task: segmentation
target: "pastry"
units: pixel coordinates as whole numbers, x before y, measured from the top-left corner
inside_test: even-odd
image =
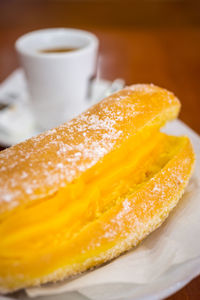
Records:
[[[110,260],[139,243],[150,233],[162,224],[181,197],[191,175],[195,159],[193,149],[189,139],[185,136],[181,137],[169,136],[160,132],[160,128],[168,121],[177,117],[180,109],[180,103],[174,95],[166,90],[153,85],[138,84],[128,87],[108,97],[71,121],[3,151],[0,155],[0,292],[5,293],[40,284],[60,280],[79,273]]]

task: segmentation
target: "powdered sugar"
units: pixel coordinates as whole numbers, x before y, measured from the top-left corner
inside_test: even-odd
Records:
[[[12,199],[12,194],[6,194],[3,196],[3,200],[6,202],[10,202]]]
[[[153,190],[152,188],[152,192],[156,193],[154,192],[160,192],[160,187],[156,184],[155,183]]]
[[[0,211],[9,208],[9,203],[13,201],[12,205],[17,205],[22,201],[26,202],[30,200],[38,199],[39,194],[40,198],[51,194],[68,183],[77,178],[80,174],[93,166],[98,162],[107,154],[120,146],[123,141],[137,132],[138,128],[143,126],[157,114],[161,113],[163,107],[155,105],[155,101],[149,100],[145,102],[141,96],[149,90],[151,97],[154,89],[156,94],[158,87],[149,86],[145,86],[138,88],[127,88],[111,96],[78,117],[69,122],[35,137],[0,153],[0,169],[1,173],[0,190],[1,188],[0,202],[7,204],[7,206],[0,206]],[[165,100],[165,96],[163,93],[163,101],[166,107],[170,104]],[[148,105],[148,110],[144,110],[144,105]]]

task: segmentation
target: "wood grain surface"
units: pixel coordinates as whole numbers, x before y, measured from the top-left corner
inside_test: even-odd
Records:
[[[97,35],[100,40],[99,67],[101,77],[107,79],[124,78],[127,84],[152,82],[173,91],[180,99],[182,103],[180,118],[194,130],[200,133],[200,1],[189,1],[179,0],[175,1],[157,0],[136,1],[120,0],[93,0],[89,1],[83,0],[23,0],[0,0],[0,82],[10,74],[18,65],[17,57],[14,50],[14,42],[21,35],[32,30],[51,27],[72,27],[90,30]],[[200,299],[200,275],[177,293],[168,298],[169,300]]]

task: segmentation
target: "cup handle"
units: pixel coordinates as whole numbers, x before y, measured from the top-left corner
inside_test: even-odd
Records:
[[[97,78],[96,75],[92,75],[89,79],[88,82],[87,90],[86,101],[91,103],[92,101],[93,103],[92,99],[92,95],[93,97],[92,93],[92,89],[93,85]]]

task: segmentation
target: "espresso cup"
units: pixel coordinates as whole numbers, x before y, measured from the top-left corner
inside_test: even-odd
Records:
[[[47,29],[31,32],[24,35],[17,40],[15,45],[23,68],[26,76],[28,88],[30,95],[30,103],[35,119],[37,125],[41,130],[45,130],[54,127],[71,119],[86,109],[87,105],[87,95],[91,79],[95,72],[98,47],[98,40],[96,36],[86,31],[74,29],[62,28],[57,28],[53,29]]]

